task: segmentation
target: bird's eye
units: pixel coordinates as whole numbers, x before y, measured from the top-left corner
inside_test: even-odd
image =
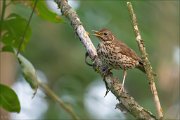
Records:
[[[107,35],[107,33],[104,33],[104,35]]]

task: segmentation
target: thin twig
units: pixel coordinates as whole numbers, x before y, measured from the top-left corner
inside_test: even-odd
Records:
[[[2,26],[3,28],[3,23],[5,14],[6,6],[6,0],[1,1],[3,2],[2,6],[2,10],[0,22],[1,22],[0,25],[0,40],[1,42],[2,34],[2,28],[3,30]]]
[[[133,97],[130,96],[126,91],[124,92],[120,92],[121,85],[119,81],[121,81],[118,79],[113,77],[111,73],[107,74],[106,77],[104,77],[102,69],[104,67],[102,64],[102,63],[97,56],[97,54],[96,50],[82,24],[78,16],[75,11],[70,7],[67,1],[68,0],[55,0],[55,2],[59,5],[57,6],[61,9],[61,13],[70,21],[72,26],[74,30],[77,34],[80,40],[86,49],[88,53],[89,56],[93,62],[93,66],[95,70],[99,72],[104,78],[104,80],[109,89],[116,97],[121,105],[122,107],[123,105],[125,109],[136,118],[138,119],[151,120],[156,120],[156,117],[150,112],[145,109],[136,102]]]
[[[35,1],[32,12],[31,13],[27,24],[26,25],[25,29],[23,33],[22,38],[20,41],[17,51],[17,54],[15,55],[18,55],[21,49],[21,47],[24,41],[25,37],[27,31],[32,18],[34,12],[37,4],[38,0],[35,0]]]
[[[77,120],[79,120],[79,118],[76,114],[72,109],[72,108],[64,103],[51,89],[45,84],[41,82],[40,83],[40,79],[39,81],[38,79],[39,85],[49,97],[59,104],[63,109],[71,115],[72,119]]]
[[[160,119],[164,118],[163,117],[163,113],[160,102],[158,95],[158,93],[155,85],[153,72],[152,69],[150,62],[148,59],[148,56],[146,50],[144,46],[144,43],[139,30],[138,27],[137,19],[132,6],[131,2],[127,2],[127,6],[129,10],[131,17],[134,30],[135,36],[136,36],[136,40],[138,44],[142,57],[142,61],[143,59],[145,69],[147,76],[148,79],[150,84],[149,84],[153,95],[156,108],[159,120]]]
[[[39,85],[47,95],[49,97],[60,105],[72,118],[72,119],[76,120],[80,119],[78,117],[70,106],[66,105],[55,93],[55,92],[50,89],[47,85],[40,81],[44,81],[39,77],[37,76],[36,71],[32,63],[22,55],[19,53],[17,57],[19,63],[22,70],[23,76],[25,78],[26,82],[28,82],[32,89],[34,89],[35,93],[34,91],[32,99],[35,95],[38,87]],[[14,48],[14,53],[15,55],[17,51]]]

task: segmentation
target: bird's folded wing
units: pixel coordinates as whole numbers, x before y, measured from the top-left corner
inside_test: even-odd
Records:
[[[141,61],[141,58],[137,56],[137,54],[130,48],[124,43],[118,40],[117,39],[114,43],[115,47],[115,50],[122,54],[127,56],[135,60],[140,61]]]

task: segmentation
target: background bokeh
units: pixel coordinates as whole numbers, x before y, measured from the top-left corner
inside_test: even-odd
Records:
[[[84,61],[85,50],[72,28],[69,21],[62,16],[64,21],[61,23],[53,23],[43,20],[34,14],[33,18],[30,25],[32,29],[32,37],[24,53],[23,54],[33,63],[45,80],[45,81],[55,93],[74,109],[78,116],[83,119],[134,119],[129,113],[124,114],[114,107],[117,102],[115,97],[110,92],[104,99],[105,90],[105,86],[99,74],[95,73],[93,69],[86,65]],[[179,40],[179,1],[132,1],[133,6],[137,17],[142,36],[144,40],[147,51],[154,70],[158,75],[155,80],[158,89],[159,95],[165,116],[170,119],[178,119],[180,110],[179,85],[179,55],[180,51]],[[139,54],[139,52],[132,27],[129,13],[125,1],[113,0],[79,0],[70,0],[71,4],[77,12],[86,30],[90,33],[94,30],[98,30],[102,28],[109,28],[116,36]],[[13,87],[19,96],[21,102],[21,106],[25,105],[20,114],[12,114],[11,119],[20,118],[29,118],[40,119],[44,118],[51,119],[67,119],[71,117],[56,103],[45,95],[44,95],[42,91],[38,91],[37,98],[31,99],[31,90],[27,83],[23,82],[19,72],[17,72]],[[145,74],[140,71],[134,69],[128,71],[125,87],[128,91],[139,103],[141,105],[155,114],[156,113],[151,92],[149,88],[148,82]],[[10,11],[13,11],[28,19],[32,9],[18,3],[17,5],[12,5]],[[122,70],[112,72],[122,80]],[[89,36],[96,47],[98,43],[98,39],[93,36]],[[22,94],[29,96],[30,101],[27,103]],[[32,113],[32,115],[28,117],[28,113]],[[33,111],[37,109],[36,113],[30,111]],[[26,106],[30,103],[29,107]]]

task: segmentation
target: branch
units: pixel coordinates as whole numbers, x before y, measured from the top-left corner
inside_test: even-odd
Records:
[[[16,56],[21,68],[22,72],[22,74],[24,78],[28,83],[34,91],[33,97],[32,98],[34,97],[37,91],[39,85],[49,97],[56,102],[70,115],[71,115],[72,119],[77,120],[79,120],[78,116],[75,113],[71,108],[71,107],[65,104],[51,89],[45,84],[40,81],[42,81],[41,78],[38,77],[36,73],[36,70],[31,62],[22,55],[19,52],[18,56]],[[14,54],[18,55],[17,54],[17,50],[15,49],[14,49]]]
[[[104,79],[105,83],[109,89],[116,97],[119,101],[119,106],[123,106],[126,110],[136,118],[139,119],[151,120],[155,120],[156,118],[156,117],[152,115],[153,114],[146,110],[135,101],[134,98],[129,95],[126,91],[122,92],[120,92],[121,87],[120,80],[114,77],[113,77],[112,73],[107,73],[105,77],[103,72],[104,65],[103,67],[102,63],[97,56],[97,53],[95,48],[91,41],[80,20],[78,16],[74,10],[68,4],[67,0],[55,0],[55,1],[58,5],[58,6],[61,10],[62,14],[70,21],[72,26],[74,30],[77,34],[80,40],[86,49],[89,55],[89,56],[93,62],[93,66],[95,70],[99,72]]]
[[[39,85],[49,97],[59,104],[67,113],[69,113],[70,116],[71,114],[72,119],[77,120],[79,120],[79,118],[76,114],[71,108],[71,107],[65,104],[52,90],[45,84],[41,82],[40,81],[42,80],[38,80]]]
[[[158,92],[157,92],[154,80],[154,77],[151,65],[149,60],[148,59],[148,55],[145,48],[143,40],[141,37],[140,32],[138,28],[138,26],[137,19],[132,6],[131,2],[127,2],[127,6],[129,10],[131,17],[134,30],[134,32],[136,37],[136,41],[138,44],[142,57],[143,62],[147,76],[148,79],[150,84],[149,83],[151,90],[151,91],[153,95],[156,108],[158,116],[159,119],[163,119],[163,113],[160,102],[158,95]]]
[[[0,22],[1,22],[0,25],[0,40],[1,42],[2,34],[2,28],[3,30],[2,26],[3,28],[3,23],[5,14],[6,6],[6,0],[1,1],[3,2],[2,5],[2,10]]]

